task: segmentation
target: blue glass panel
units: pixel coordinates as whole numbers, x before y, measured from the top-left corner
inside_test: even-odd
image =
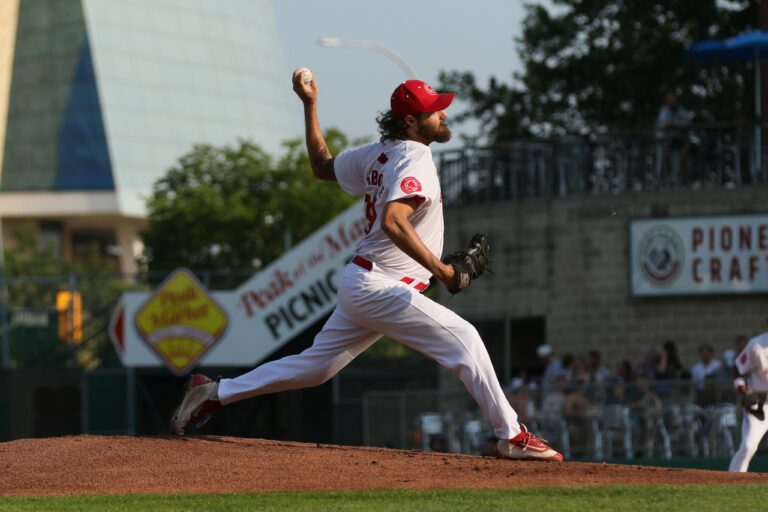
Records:
[[[114,189],[114,182],[96,83],[88,38],[87,35],[81,48],[75,73],[59,129],[58,140],[58,155],[57,170],[54,183],[54,190],[73,190]]]

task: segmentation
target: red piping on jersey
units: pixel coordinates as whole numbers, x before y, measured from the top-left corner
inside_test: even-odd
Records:
[[[370,272],[373,268],[373,263],[370,261],[356,254],[351,261],[351,262],[360,267]],[[422,282],[418,282],[414,287],[417,291],[421,292],[425,290],[429,285],[429,283]],[[400,281],[407,285],[411,285],[415,281],[412,277],[404,276]]]

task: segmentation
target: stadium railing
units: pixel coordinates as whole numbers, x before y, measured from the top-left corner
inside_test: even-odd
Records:
[[[742,409],[729,379],[713,379],[697,384],[690,380],[619,382],[591,385],[566,385],[545,390],[540,387],[522,387],[508,390],[508,399],[519,414],[519,420],[569,458],[596,460],[651,458],[663,459],[684,458],[730,457],[739,445]],[[366,445],[487,455],[492,453],[495,434],[465,389],[449,390],[414,390],[365,393],[363,400],[364,441]]]
[[[676,139],[649,130],[566,136],[547,139],[520,139],[483,148],[466,148],[436,152],[444,203],[448,206],[538,198],[564,197],[573,195],[617,193],[632,191],[684,188],[730,188],[768,183],[768,146],[764,146],[762,164],[758,169],[753,158],[752,125],[747,122],[693,124]]]

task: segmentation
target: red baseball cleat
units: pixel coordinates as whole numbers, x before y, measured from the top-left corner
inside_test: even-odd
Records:
[[[190,378],[186,386],[186,391],[181,403],[172,416],[170,424],[171,434],[184,435],[186,429],[192,424],[196,422],[198,428],[202,427],[210,418],[214,412],[223,407],[223,405],[219,400],[211,398],[216,386],[216,382],[204,375],[200,374],[194,374]]]
[[[509,440],[501,439],[497,442],[496,449],[497,457],[515,460],[538,460],[563,461],[563,456],[559,453],[547,445],[547,441],[528,431],[524,424],[520,424],[521,432],[515,437]]]

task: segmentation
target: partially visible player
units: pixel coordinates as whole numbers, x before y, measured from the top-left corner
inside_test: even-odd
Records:
[[[729,466],[729,471],[738,472],[746,472],[750,462],[768,428],[768,420],[765,414],[764,407],[768,391],[768,331],[751,339],[742,352],[737,355],[734,363],[736,371],[739,375],[734,382],[734,386],[742,396],[744,408],[741,431],[742,435],[740,447],[734,455]]]
[[[323,384],[384,335],[427,355],[449,369],[462,381],[493,426],[498,440],[496,448],[501,457],[516,459],[562,460],[562,456],[517,421],[517,416],[503,392],[482,339],[472,325],[452,311],[421,294],[433,275],[455,293],[482,274],[482,266],[467,261],[487,261],[488,248],[485,235],[475,235],[468,251],[442,259],[444,228],[440,183],[429,145],[450,140],[446,110],[455,95],[437,93],[428,83],[411,79],[397,86],[390,99],[391,109],[377,119],[382,140],[332,155],[321,132],[317,111],[317,85],[309,70],[301,68],[294,73],[293,88],[304,106],[307,152],[316,179],[335,181],[349,195],[364,196],[365,234],[356,245],[356,255],[345,268],[338,287],[338,305],[310,348],[299,354],[268,362],[241,376],[216,383],[201,374],[192,377],[183,400],[172,419],[172,431],[181,435],[189,425],[203,421],[220,406],[256,396]]]

